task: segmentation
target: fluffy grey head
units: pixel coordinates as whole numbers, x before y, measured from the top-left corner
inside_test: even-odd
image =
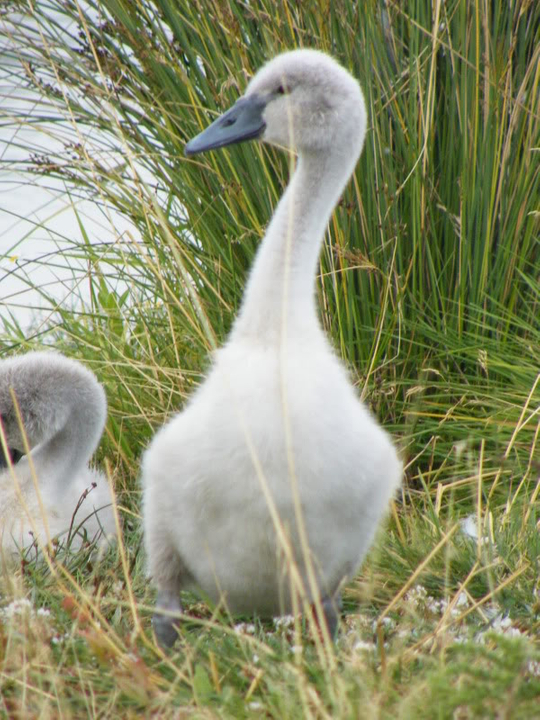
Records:
[[[301,152],[318,151],[345,145],[355,154],[360,151],[364,139],[366,127],[366,113],[364,99],[358,83],[347,71],[332,58],[318,51],[302,49],[285,53],[276,57],[262,68],[249,83],[245,96],[267,97],[267,101],[263,113],[266,128],[261,137],[265,141],[297,150]]]
[[[301,49],[281,54],[265,65],[250,82],[244,96],[228,111],[186,146],[186,154],[190,155],[257,138],[301,153],[322,152],[346,153],[356,159],[362,147],[366,128],[366,113],[364,100],[358,82],[332,58],[318,51]]]

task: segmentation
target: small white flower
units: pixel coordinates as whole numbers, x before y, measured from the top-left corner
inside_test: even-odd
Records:
[[[242,622],[234,626],[235,632],[239,634],[255,634],[255,625]]]
[[[490,605],[484,607],[484,613],[489,620],[494,620],[497,616],[497,615],[501,614],[500,608],[498,605],[494,604],[490,604]]]
[[[461,440],[454,444],[454,450],[458,459],[461,457],[467,448],[467,441],[465,440]]]
[[[494,630],[500,630],[503,632],[512,626],[512,619],[508,616],[504,616],[500,615],[493,620],[492,626]]]
[[[11,618],[17,615],[21,615],[27,612],[33,612],[33,606],[31,602],[27,599],[23,598],[24,599],[15,600],[1,610],[2,616],[5,618]]]
[[[357,651],[360,650],[369,651],[369,652],[373,651],[377,648],[376,647],[374,643],[367,642],[360,640],[355,643],[353,649]]]
[[[65,634],[61,635],[57,635],[51,638],[51,643],[55,645],[59,644],[63,642],[70,637],[69,633],[66,632]]]
[[[405,597],[406,601],[416,605],[425,602],[428,597],[426,588],[421,585],[417,585],[408,591]]]
[[[273,622],[276,628],[283,627],[289,627],[293,626],[294,622],[294,615],[285,615],[285,616],[274,618]]]
[[[460,524],[462,532],[467,536],[474,539],[478,539],[478,530],[477,519],[475,515],[471,515],[461,520]]]

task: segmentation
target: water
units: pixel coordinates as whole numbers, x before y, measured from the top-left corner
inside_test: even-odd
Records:
[[[24,67],[19,63],[9,28],[18,19],[12,16],[0,18],[0,333],[4,323],[14,321],[26,331],[31,327],[35,330],[48,321],[56,305],[76,309],[89,300],[88,267],[78,247],[86,241],[93,244],[97,251],[121,240],[127,231],[137,238],[137,232],[127,218],[97,202],[82,198],[60,180],[47,176],[35,176],[28,174],[28,165],[38,157],[45,159],[48,153],[65,153],[68,143],[87,139],[86,135],[94,132],[89,128],[73,127],[69,121],[57,123],[58,111],[41,102],[29,91]]]

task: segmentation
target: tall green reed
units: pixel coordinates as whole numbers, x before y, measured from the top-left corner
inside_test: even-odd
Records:
[[[386,423],[400,430],[409,455],[434,451],[436,463],[447,463],[461,443],[475,451],[484,438],[496,463],[505,452],[521,413],[533,413],[510,454],[520,473],[536,444],[540,330],[538,324],[539,78],[539,10],[531,2],[472,4],[462,0],[444,3],[325,3],[255,2],[145,2],[50,0],[38,3],[14,2],[9,6],[23,15],[14,23],[7,11],[2,20],[29,91],[53,107],[53,118],[19,117],[19,122],[58,128],[61,149],[29,157],[26,170],[63,178],[75,192],[128,215],[138,232],[106,247],[92,246],[81,224],[81,250],[87,259],[92,302],[83,315],[60,309],[62,334],[103,365],[103,378],[120,391],[111,396],[112,416],[135,428],[134,438],[144,437],[187,395],[205,367],[207,353],[224,339],[240,303],[246,275],[261,236],[289,174],[287,159],[265,146],[239,146],[195,160],[184,159],[183,144],[240,95],[250,75],[276,52],[295,47],[315,47],[333,54],[359,78],[368,100],[370,125],[364,154],[331,222],[321,260],[318,290],[322,321],[358,379],[361,391]]]

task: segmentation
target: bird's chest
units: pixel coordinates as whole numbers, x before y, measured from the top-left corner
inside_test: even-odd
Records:
[[[197,400],[207,405],[208,441],[219,445],[222,467],[248,470],[248,466],[274,477],[287,477],[294,466],[298,471],[309,472],[328,462],[326,455],[335,456],[341,442],[345,442],[350,430],[351,410],[355,411],[359,404],[342,368],[334,357],[315,348],[289,351],[286,355],[276,351],[224,352]]]

